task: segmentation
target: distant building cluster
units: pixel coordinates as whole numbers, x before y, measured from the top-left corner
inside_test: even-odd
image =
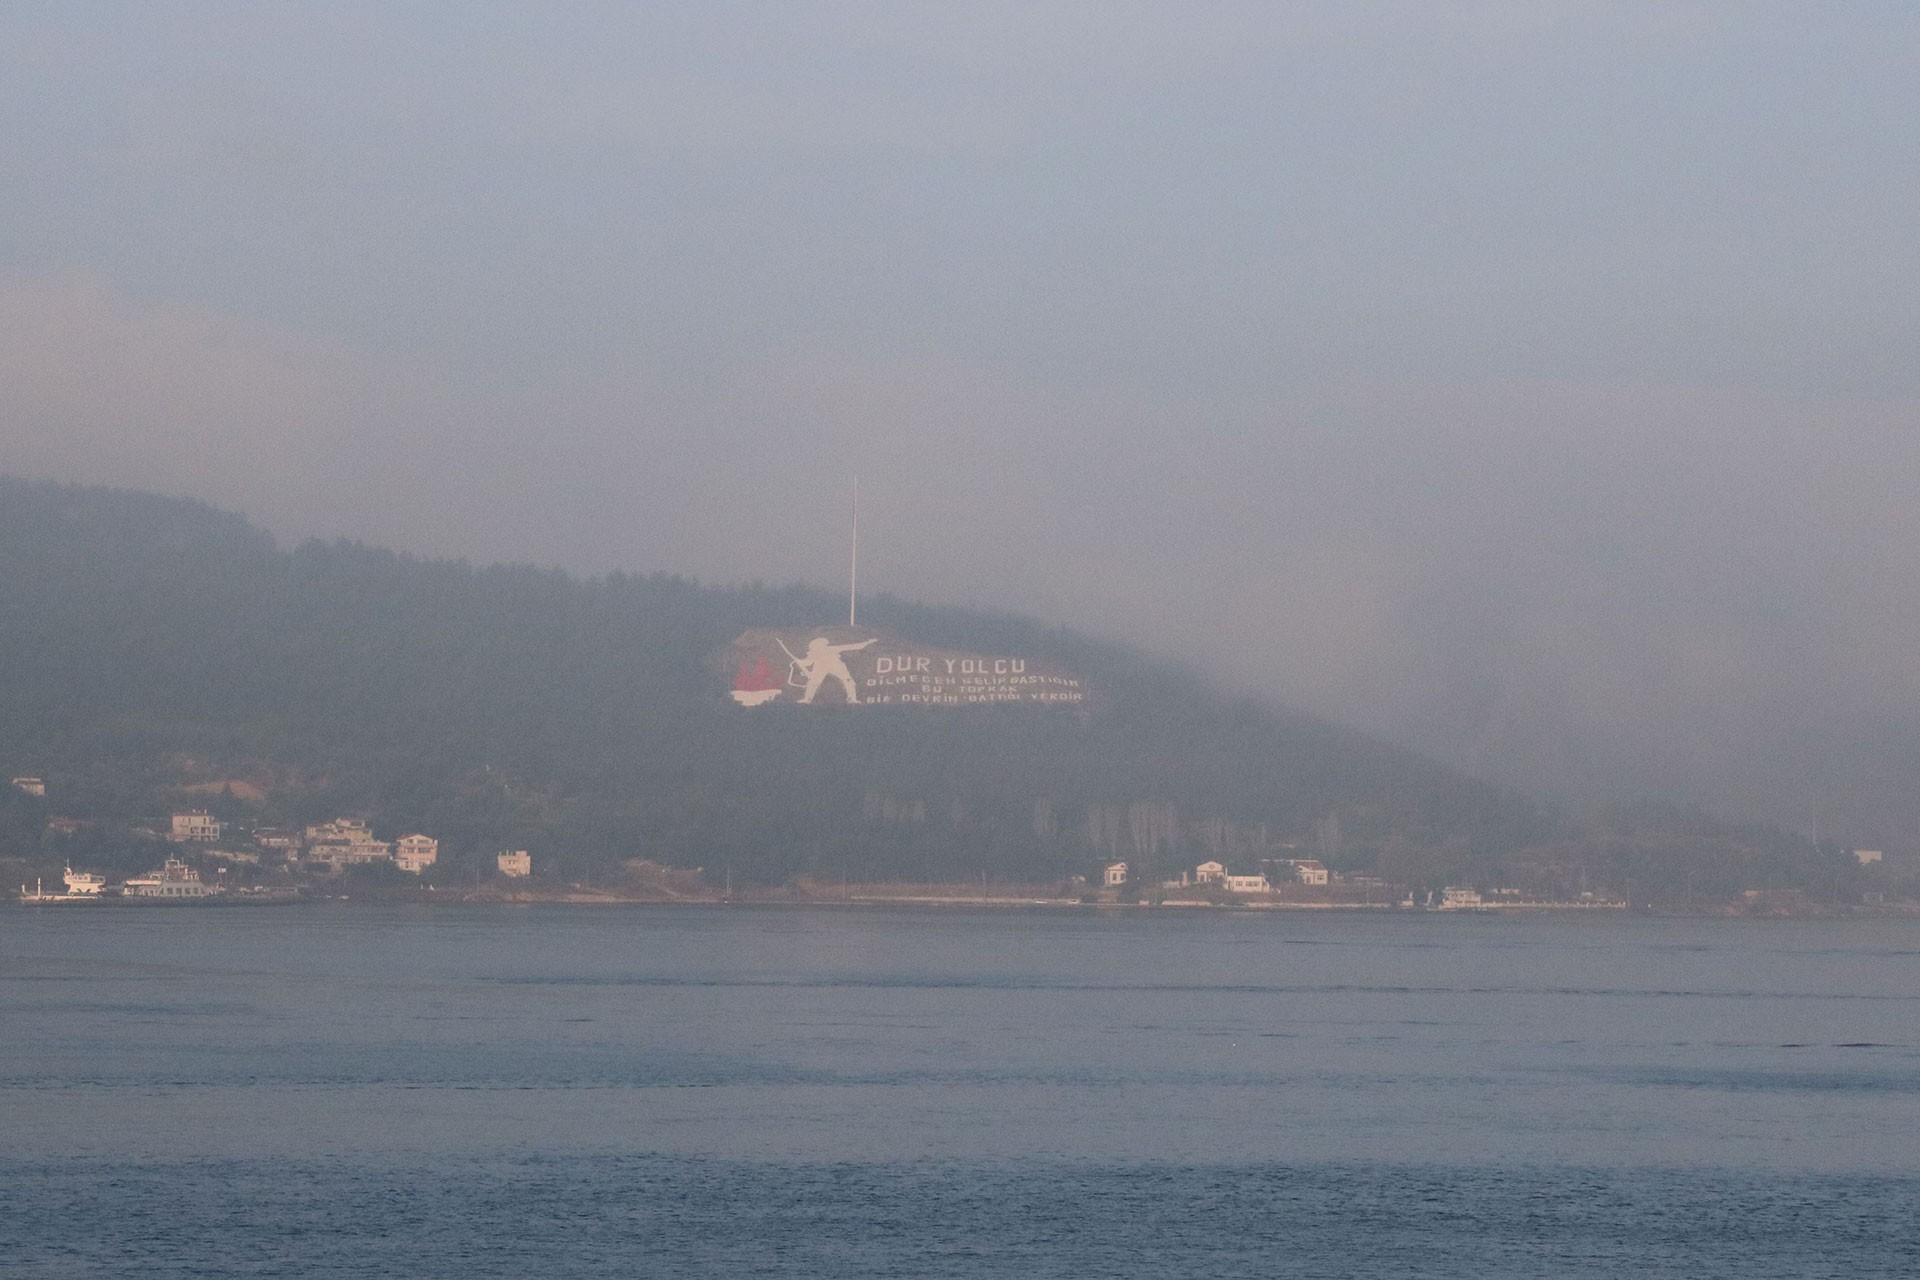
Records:
[[[336,874],[345,868],[389,864],[416,877],[437,864],[440,845],[436,837],[414,831],[386,841],[377,837],[366,818],[346,814],[300,829],[265,827],[253,828],[250,837],[258,852],[213,850],[221,856],[244,861],[257,861],[262,851],[277,854],[290,865],[323,874]],[[208,810],[182,810],[171,815],[169,837],[174,843],[213,844],[221,839],[224,827]],[[525,850],[500,852],[496,861],[499,873],[512,879],[531,876],[531,855]]]
[[[1368,905],[1444,911],[1492,911],[1504,909],[1626,909],[1626,900],[1586,891],[1571,899],[1544,896],[1513,888],[1480,888],[1452,884],[1420,894],[1370,873],[1333,873],[1317,858],[1265,858],[1256,860],[1257,870],[1235,871],[1222,861],[1209,859],[1174,878],[1158,881],[1152,901],[1171,906],[1203,906],[1229,899],[1268,896],[1268,905]],[[1117,859],[1102,867],[1101,886],[1109,895],[1134,881],[1130,863]],[[1335,888],[1337,893],[1278,902],[1275,897],[1291,886]],[[1177,890],[1205,890],[1204,896],[1184,898]]]
[[[392,843],[375,839],[366,821],[348,817],[340,817],[330,821],[310,826],[305,829],[305,846],[301,856],[302,864],[314,868],[325,867],[333,873],[347,867],[393,862]]]
[[[437,861],[438,840],[416,832],[391,841],[379,840],[364,819],[344,816],[306,827],[297,850],[288,850],[305,867],[334,874],[347,867],[390,864],[418,876]],[[256,841],[267,847],[286,848],[288,833],[277,830],[256,833]]]
[[[1490,911],[1504,909],[1595,909],[1624,910],[1629,905],[1625,900],[1585,891],[1574,898],[1543,897],[1517,888],[1497,887],[1483,891],[1472,887],[1448,885],[1435,894],[1430,894],[1424,905],[1431,909],[1445,911]]]
[[[289,867],[325,875],[337,875],[343,868],[387,864],[417,876],[437,864],[440,841],[417,831],[389,841],[377,838],[367,820],[349,814],[299,829],[260,827],[249,832],[254,848],[216,847],[227,827],[208,810],[192,809],[173,812],[163,831],[149,831],[179,845],[206,846],[200,857],[220,864],[259,863],[270,852]],[[296,888],[231,890],[224,878],[216,884],[203,879],[200,869],[186,861],[183,854],[166,858],[161,868],[114,885],[98,874],[66,868],[64,892],[49,892],[39,885],[21,887],[21,900],[29,902],[86,902],[107,898],[185,900],[228,896],[295,895]],[[531,875],[531,856],[526,850],[503,852],[497,857],[500,874],[511,878]],[[52,819],[47,827],[69,833],[84,825],[77,819]],[[228,865],[215,868],[224,877]]]
[[[1211,888],[1233,895],[1269,894],[1285,883],[1324,887],[1330,883],[1331,872],[1317,859],[1268,859],[1257,860],[1258,871],[1234,872],[1218,860],[1203,861],[1189,872],[1182,872],[1179,878],[1162,881],[1160,887],[1164,889],[1191,888]],[[1112,885],[1113,866],[1121,867],[1121,880],[1125,879],[1125,863],[1109,865],[1107,883]]]
[[[433,837],[415,832],[391,841],[377,839],[366,820],[351,816],[342,816],[298,830],[270,827],[255,828],[250,835],[258,850],[276,853],[290,864],[332,875],[347,867],[390,864],[418,876],[437,862],[439,842]],[[172,813],[168,837],[173,843],[211,845],[220,842],[225,826],[207,810],[194,809]],[[218,850],[221,856],[256,862],[260,854],[233,850]]]

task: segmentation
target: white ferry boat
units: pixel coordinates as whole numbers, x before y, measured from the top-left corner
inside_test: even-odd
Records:
[[[95,874],[75,871],[69,866],[64,870],[65,893],[46,893],[38,882],[30,892],[25,885],[21,885],[20,898],[22,902],[33,904],[44,904],[100,901],[106,885],[105,878]]]
[[[87,898],[98,897],[104,890],[107,882],[104,877],[94,873],[76,872],[69,865],[64,872],[64,879],[68,895],[76,898]]]
[[[123,896],[133,899],[189,900],[214,896],[218,893],[217,889],[204,883],[196,870],[178,859],[169,857],[159,871],[127,880],[123,888]]]

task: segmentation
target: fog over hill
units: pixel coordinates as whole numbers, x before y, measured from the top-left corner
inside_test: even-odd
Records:
[[[924,643],[1049,659],[1084,673],[1098,693],[1097,712],[1012,708],[746,713],[712,660],[745,627],[831,621],[845,600],[803,587],[709,588],[669,575],[579,580],[553,570],[418,560],[354,544],[313,542],[287,553],[247,521],[195,502],[0,480],[0,605],[6,762],[20,772],[46,773],[58,794],[125,815],[202,783],[236,778],[265,791],[276,811],[307,819],[345,807],[479,841],[530,841],[582,866],[641,854],[690,866],[727,861],[745,873],[1064,874],[1099,854],[1084,832],[1092,809],[1152,806],[1292,837],[1343,811],[1363,842],[1420,832],[1495,852],[1554,829],[1521,799],[1320,720],[1229,701],[1179,669],[1022,618],[931,607],[882,596],[866,603],[864,620]]]
[[[1134,650],[1020,618],[877,597],[863,603],[861,621],[924,645],[1049,662],[1084,677],[1095,693],[1090,705],[743,709],[714,659],[746,628],[831,622],[846,600],[805,587],[710,588],[670,574],[579,579],[554,570],[422,560],[350,543],[308,543],[288,552],[240,516],[156,495],[0,480],[0,768],[46,779],[46,802],[14,796],[5,852],[31,860],[63,857],[39,824],[56,813],[117,830],[207,797],[242,823],[309,823],[344,811],[369,815],[383,832],[423,829],[446,839],[449,868],[485,863],[501,847],[533,847],[549,875],[587,877],[636,857],[776,884],[801,876],[1044,879],[1093,872],[1105,858],[1128,858],[1141,876],[1174,875],[1200,857],[1252,860],[1288,852],[1417,884],[1534,877],[1550,890],[1665,878],[1728,893],[1758,882],[1835,889],[1850,858],[1765,829],[1727,827],[1677,813],[1575,823],[1521,796],[1319,718],[1224,695],[1193,674]]]

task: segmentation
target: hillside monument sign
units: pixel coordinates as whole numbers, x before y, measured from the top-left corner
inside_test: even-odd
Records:
[[[814,707],[890,706],[1079,705],[1087,700],[1085,680],[1055,664],[1016,653],[979,654],[920,645],[880,631],[843,625],[814,628],[752,629],[738,636],[722,659],[734,702],[748,708],[775,704]]]

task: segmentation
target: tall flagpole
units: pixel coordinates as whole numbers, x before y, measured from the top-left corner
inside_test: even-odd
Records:
[[[858,479],[857,474],[853,477],[852,529],[850,569],[849,628],[856,627],[857,600],[858,513]]]

